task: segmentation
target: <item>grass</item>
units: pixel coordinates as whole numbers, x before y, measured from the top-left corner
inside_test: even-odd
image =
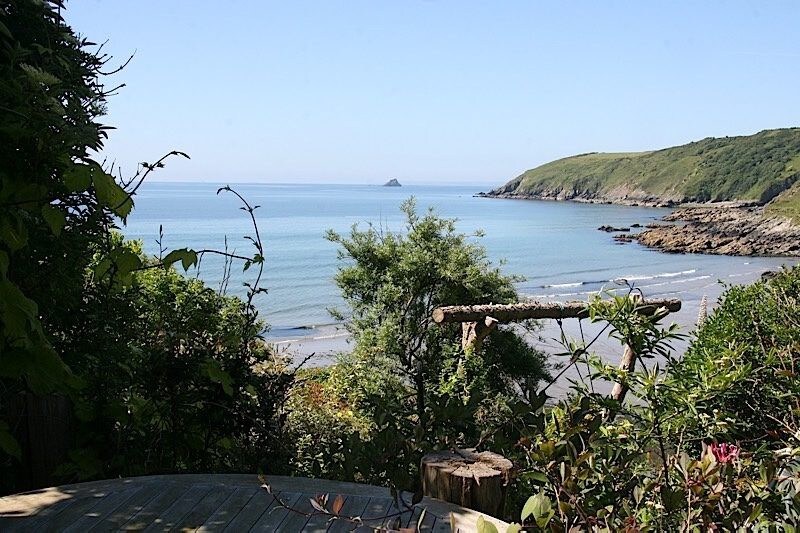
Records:
[[[800,179],[800,127],[763,131],[754,135],[722,138],[708,138],[680,146],[646,152],[622,153],[590,153],[564,158],[527,171],[497,190],[499,192],[544,195],[563,192],[594,196],[620,196],[627,192],[680,201],[747,200],[767,203]]]
[[[800,224],[800,180],[789,189],[785,191],[778,196],[771,202],[767,206],[766,210],[768,214],[785,216],[793,220],[796,224]]]

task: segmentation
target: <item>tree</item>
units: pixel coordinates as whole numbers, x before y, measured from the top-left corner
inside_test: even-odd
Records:
[[[3,402],[21,388],[38,392],[50,391],[71,381],[71,375],[53,346],[53,338],[47,326],[68,319],[80,301],[85,269],[91,258],[90,248],[102,242],[115,216],[126,217],[134,204],[121,186],[89,156],[101,148],[108,128],[96,121],[104,112],[108,92],[99,81],[106,57],[86,50],[91,44],[78,38],[60,17],[61,2],[18,1],[4,2],[0,8],[0,349],[0,375],[3,380]],[[7,423],[0,420],[0,442],[4,451],[19,456],[19,449],[9,436]]]
[[[135,192],[148,175],[176,152],[171,152],[153,164],[142,163],[134,177],[114,179],[109,168],[95,160],[110,128],[100,123],[108,97],[115,91],[102,85],[109,59],[100,46],[78,37],[61,16],[63,1],[15,0],[0,3],[0,414],[0,492],[30,488],[25,455],[13,434],[25,425],[25,412],[18,408],[11,417],[9,406],[29,396],[56,392],[68,395],[75,418],[68,462],[59,470],[69,479],[172,471],[254,469],[278,444],[281,427],[280,408],[292,378],[260,337],[264,328],[252,300],[259,293],[264,253],[254,214],[254,209],[231,188],[220,189],[238,196],[254,227],[252,258],[214,251],[174,250],[157,259],[146,257],[135,243],[125,241],[116,229],[131,214]],[[198,281],[185,278],[170,266],[180,262],[185,270],[195,264],[203,253],[220,253],[230,260],[239,259],[256,274],[245,301],[215,293]]]
[[[493,331],[479,350],[465,352],[461,347],[461,329],[456,325],[437,326],[432,319],[432,310],[442,305],[516,302],[518,298],[514,285],[515,279],[504,275],[488,261],[484,248],[456,230],[455,220],[438,217],[431,209],[425,215],[418,215],[413,197],[401,205],[406,218],[406,234],[388,232],[370,225],[365,231],[354,227],[348,237],[329,231],[326,238],[340,246],[339,257],[344,262],[335,279],[349,308],[347,327],[355,343],[353,354],[343,362],[353,368],[352,375],[364,376],[356,367],[368,370],[366,378],[351,385],[363,391],[370,409],[389,404],[392,409],[383,409],[384,414],[411,426],[391,429],[395,435],[409,429],[415,450],[460,442],[477,442],[493,412],[500,408],[498,399],[519,399],[521,391],[530,390],[548,374],[544,356],[532,348],[512,328]],[[382,384],[368,391],[370,382]],[[390,392],[396,395],[393,401],[386,401]],[[408,461],[413,464],[416,456],[412,452]],[[389,446],[392,436],[382,441]]]

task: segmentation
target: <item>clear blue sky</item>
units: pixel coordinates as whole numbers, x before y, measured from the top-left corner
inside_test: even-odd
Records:
[[[98,42],[108,39],[107,49],[121,60],[135,50],[134,61],[111,81],[128,84],[110,103],[107,121],[117,127],[105,152],[131,171],[136,161],[148,161],[173,148],[188,151],[193,160],[173,162],[157,179],[229,181],[375,183],[395,176],[402,182],[439,182],[499,184],[529,168],[559,157],[590,151],[630,151],[660,148],[706,137],[756,133],[761,129],[800,125],[800,47],[797,42],[800,2],[610,2],[388,1],[285,1],[71,0],[64,17],[78,32]]]

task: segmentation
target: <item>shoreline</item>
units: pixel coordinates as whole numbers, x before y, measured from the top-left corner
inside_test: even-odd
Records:
[[[675,210],[661,218],[661,224],[649,224],[639,233],[630,233],[630,228],[617,228],[602,226],[598,229],[615,234],[613,238],[621,245],[636,241],[641,245],[667,253],[692,253],[749,257],[800,257],[800,226],[794,223],[787,217],[766,214],[764,206],[749,201],[691,202],[678,202],[656,198],[612,199],[601,197],[596,198],[578,195],[545,196],[529,194],[481,192],[474,197],[518,200],[565,201],[578,203],[670,208]]]
[[[646,297],[676,297],[682,301],[682,309],[678,312],[670,315],[662,322],[665,326],[674,322],[680,326],[680,333],[687,335],[687,339],[673,343],[673,353],[679,357],[683,354],[694,330],[703,297],[707,298],[709,312],[715,308],[719,298],[725,288],[724,284],[747,284],[760,280],[765,270],[746,263],[740,269],[728,272],[726,277],[709,277],[686,291],[673,292],[671,287],[666,287],[667,293],[661,293],[654,290],[647,293]],[[311,355],[304,367],[311,368],[328,366],[335,363],[336,354],[352,350],[351,340],[343,325],[330,325],[314,330],[313,334],[305,337],[279,338],[267,338],[268,342],[278,347],[279,351],[291,356],[295,365]],[[526,334],[525,338],[536,348],[550,355],[552,363],[561,363],[563,358],[558,355],[564,351],[558,342],[561,332],[555,320],[543,320],[541,330],[533,334]],[[622,348],[617,341],[601,335],[593,350],[610,364],[616,365],[622,354]],[[578,339],[583,335],[588,339],[600,332],[602,324],[593,324],[588,321],[567,320],[563,322],[567,336]],[[553,396],[563,396],[568,391],[572,381],[577,381],[586,373],[585,368],[572,367],[551,388]],[[543,301],[586,301],[593,293],[588,293],[582,297],[566,296],[527,298]],[[606,384],[594,383],[600,391]],[[799,261],[788,261],[787,265],[795,264]]]

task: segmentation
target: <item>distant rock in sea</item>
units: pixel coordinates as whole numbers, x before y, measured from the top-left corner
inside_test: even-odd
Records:
[[[399,187],[401,186],[400,182],[396,179],[393,178],[384,184],[384,186],[389,187]]]

